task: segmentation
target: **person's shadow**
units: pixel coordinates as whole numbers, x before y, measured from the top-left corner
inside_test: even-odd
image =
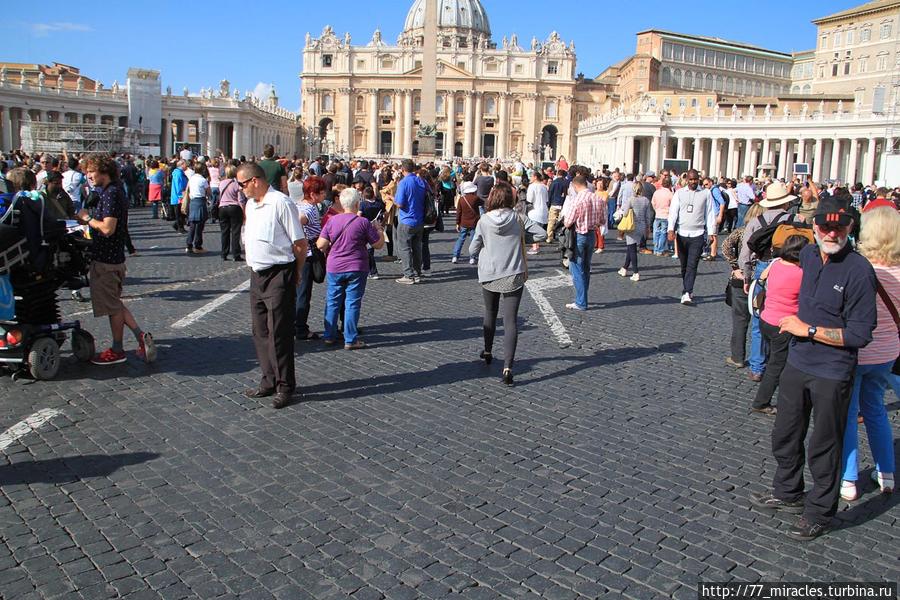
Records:
[[[10,485],[45,483],[55,484],[70,483],[83,479],[109,476],[120,468],[153,460],[159,457],[159,453],[143,452],[109,455],[92,455],[70,456],[43,460],[22,462],[0,466],[0,487]]]

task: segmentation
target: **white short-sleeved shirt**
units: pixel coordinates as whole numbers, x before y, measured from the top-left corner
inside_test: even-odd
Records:
[[[307,239],[300,221],[297,205],[286,195],[270,187],[261,202],[250,198],[245,207],[246,220],[244,232],[245,238],[245,256],[248,266],[256,272],[281,264],[288,264],[294,261],[295,257],[292,249],[294,242]]]
[[[81,202],[82,188],[85,183],[86,183],[84,175],[78,171],[69,169],[63,173],[63,187],[76,204]]]
[[[208,190],[209,190],[209,182],[201,175],[196,173],[191,175],[188,182],[189,194],[189,198],[205,198]]]

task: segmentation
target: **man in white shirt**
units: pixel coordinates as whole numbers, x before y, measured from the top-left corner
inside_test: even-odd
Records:
[[[700,180],[698,171],[691,169],[687,175],[687,186],[676,191],[671,201],[667,231],[668,241],[676,241],[683,282],[683,292],[680,300],[682,304],[689,305],[693,304],[693,290],[698,267],[707,236],[714,237],[716,233],[716,215],[715,204],[708,190],[699,187]]]
[[[251,272],[250,294],[253,338],[262,373],[260,387],[245,391],[245,395],[253,399],[274,396],[272,408],[280,409],[289,403],[296,390],[294,355],[294,341],[296,289],[306,257],[308,245],[296,205],[291,199],[268,185],[265,171],[256,163],[245,163],[238,169],[236,181],[247,197],[245,231],[245,257]]]
[[[78,169],[78,160],[73,157],[69,157],[67,161],[67,169],[63,174],[62,184],[65,191],[70,196],[77,211],[81,210],[84,198],[87,192],[87,182],[86,178]]]
[[[753,178],[750,176],[745,176],[742,182],[738,184],[736,188],[738,199],[738,227],[743,223],[745,214],[756,200],[756,191],[753,185]]]

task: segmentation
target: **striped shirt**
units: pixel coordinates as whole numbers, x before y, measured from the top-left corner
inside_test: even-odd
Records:
[[[869,344],[859,350],[858,363],[864,365],[874,365],[883,364],[895,361],[900,351],[900,340],[898,340],[898,331],[892,316],[883,301],[880,294],[876,294],[877,325],[873,333],[873,339]],[[890,267],[877,264],[872,264],[878,280],[887,293],[896,308],[900,312],[900,266],[894,266]]]
[[[577,193],[571,203],[572,204],[570,214],[566,217],[565,222],[567,227],[574,224],[576,233],[581,234],[586,234],[594,230],[605,223],[606,217],[602,201],[593,193],[588,188]]]
[[[322,227],[320,223],[320,216],[317,207],[313,204],[304,201],[296,203],[299,209],[301,220],[304,215],[307,219],[307,223],[303,225],[307,238],[310,243],[310,248],[319,238]],[[312,252],[311,248],[306,255],[311,256]]]

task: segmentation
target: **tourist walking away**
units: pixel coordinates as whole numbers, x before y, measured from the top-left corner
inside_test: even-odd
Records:
[[[527,215],[531,221],[538,224],[543,230],[547,229],[549,221],[549,192],[548,188],[544,182],[545,178],[541,171],[534,170],[531,176],[531,181],[527,188],[526,197],[527,204],[531,207]],[[534,242],[528,253],[532,255],[539,253],[539,242]]]
[[[900,346],[898,339],[898,324],[900,309],[900,214],[887,200],[873,200],[863,210],[861,234],[858,250],[873,266],[877,279],[877,326],[872,335],[872,342],[859,350],[843,444],[841,497],[849,502],[859,498],[858,477],[858,431],[857,414],[862,416],[874,465],[871,476],[882,493],[889,493],[894,491],[895,457],[893,436],[884,401],[884,395],[891,379],[897,377],[897,363]]]
[[[148,200],[152,206],[152,211],[151,218],[158,219],[160,216],[159,210],[162,203],[162,194],[165,181],[165,170],[161,168],[158,159],[152,159],[147,162],[149,167],[148,174]]]
[[[484,209],[484,204],[477,195],[477,186],[471,182],[463,182],[459,187],[461,195],[457,204],[456,213],[456,229],[458,236],[453,250],[452,263],[458,263],[466,239],[474,234],[476,226]],[[475,265],[478,258],[477,254],[471,254],[468,264]]]
[[[88,179],[99,200],[90,210],[82,209],[77,215],[78,221],[90,227],[92,240],[89,279],[93,316],[98,317],[108,317],[112,339],[112,346],[90,360],[95,365],[110,365],[126,362],[123,343],[124,327],[128,327],[132,332],[138,344],[137,356],[149,364],[156,359],[156,347],[151,334],[144,332],[122,300],[122,293],[126,270],[124,249],[125,243],[125,223],[127,219],[128,204],[122,184],[118,180],[119,170],[114,160],[106,155],[97,154],[88,157],[85,166]]]
[[[171,182],[170,209],[174,218],[173,228],[179,233],[185,233],[185,217],[180,208],[184,195],[188,185],[188,178],[185,172],[187,168],[187,162],[183,159],[176,162],[176,168],[172,171]]]
[[[263,159],[259,161],[258,166],[263,169],[266,175],[266,180],[270,186],[286,195],[288,194],[288,185],[287,174],[284,168],[281,164],[275,157],[275,148],[270,144],[265,144],[263,151]]]
[[[513,209],[517,200],[510,185],[497,185],[489,193],[485,215],[478,221],[470,247],[470,253],[474,255],[481,254],[478,266],[478,280],[481,285],[485,309],[483,325],[484,348],[479,357],[489,366],[494,356],[492,352],[497,323],[497,319],[502,299],[504,332],[504,364],[501,381],[507,385],[513,385],[513,366],[518,338],[517,315],[527,277],[526,251],[523,224]]]
[[[247,265],[251,268],[250,299],[253,339],[262,374],[259,386],[245,391],[245,395],[250,398],[273,397],[272,407],[280,410],[290,402],[296,390],[294,346],[294,327],[296,288],[306,259],[308,244],[295,203],[286,195],[269,185],[265,171],[256,163],[244,163],[239,168],[236,175],[238,185],[249,199],[246,206],[245,241],[245,254]]]
[[[672,198],[674,194],[671,188],[671,181],[668,176],[661,178],[661,187],[655,190],[651,199],[651,204],[655,214],[653,225],[654,255],[659,256],[663,256],[669,252],[669,243],[667,239],[667,233],[669,214]]]
[[[687,185],[674,193],[670,206],[667,227],[667,237],[670,242],[675,242],[677,252],[681,268],[682,287],[681,304],[690,305],[694,303],[693,295],[694,285],[706,235],[716,235],[716,209],[709,190],[699,188],[699,173],[692,168],[687,174]]]
[[[379,221],[372,222],[358,215],[361,200],[359,192],[351,187],[341,192],[340,203],[344,212],[331,218],[322,229],[317,245],[320,250],[327,253],[326,270],[327,287],[323,339],[328,346],[337,343],[339,316],[344,314],[344,350],[364,349],[365,343],[358,339],[358,324],[369,271],[368,244],[377,250],[384,246],[383,230]]]
[[[398,222],[396,230],[403,270],[403,276],[395,281],[402,284],[412,284],[421,282],[422,264],[422,251],[424,228],[425,205],[427,194],[426,182],[418,177],[415,165],[412,160],[406,159],[401,164],[402,178],[398,184],[394,202],[398,210]]]
[[[570,207],[565,215],[564,224],[566,228],[573,228],[576,236],[576,246],[574,255],[569,264],[575,290],[575,302],[566,304],[566,308],[581,311],[587,310],[590,279],[591,260],[594,252],[595,240],[595,228],[605,224],[605,212],[598,197],[588,189],[586,178],[582,175],[576,175],[571,182],[575,193]]]
[[[199,254],[207,252],[203,246],[203,233],[209,214],[208,210],[211,194],[208,179],[208,168],[201,162],[195,169],[193,174],[188,178],[188,186],[185,192],[187,201],[182,204],[182,211],[186,216],[188,227],[188,231],[186,239],[186,253],[194,253]]]
[[[558,170],[555,175],[549,186],[548,193],[549,203],[547,237],[547,243],[549,244],[553,242],[557,223],[567,196],[570,183],[565,170]]]
[[[629,231],[624,231],[626,244],[626,255],[624,265],[617,271],[620,276],[627,277],[629,268],[633,270],[630,280],[637,283],[640,279],[638,260],[638,245],[643,237],[651,237],[650,225],[652,218],[652,210],[649,198],[645,196],[644,184],[640,182],[633,182],[633,195],[626,198],[621,209],[626,215],[631,209],[633,217],[633,226]]]
[[[793,335],[786,365],[779,382],[778,409],[772,434],[772,451],[777,463],[772,492],[752,495],[751,502],[756,508],[779,510],[802,515],[786,534],[793,539],[804,541],[815,539],[828,531],[838,506],[841,475],[841,459],[858,351],[872,341],[876,322],[876,275],[869,261],[854,251],[848,241],[854,223],[848,213],[849,197],[826,196],[819,203],[814,219],[814,233],[818,245],[808,245],[799,253],[802,276],[798,315],[781,318],[779,331]],[[809,492],[804,489],[804,462],[807,457],[813,485]],[[810,413],[813,421],[808,450],[804,450],[804,439],[809,429]]]
[[[301,272],[300,282],[297,291],[295,310],[295,336],[297,340],[314,340],[320,337],[309,329],[308,320],[314,283],[312,270],[313,266],[313,245],[317,243],[321,230],[319,207],[324,200],[326,195],[325,179],[314,175],[308,177],[303,183],[303,199],[298,205],[300,220],[307,237],[309,248],[307,252],[307,259]]]

